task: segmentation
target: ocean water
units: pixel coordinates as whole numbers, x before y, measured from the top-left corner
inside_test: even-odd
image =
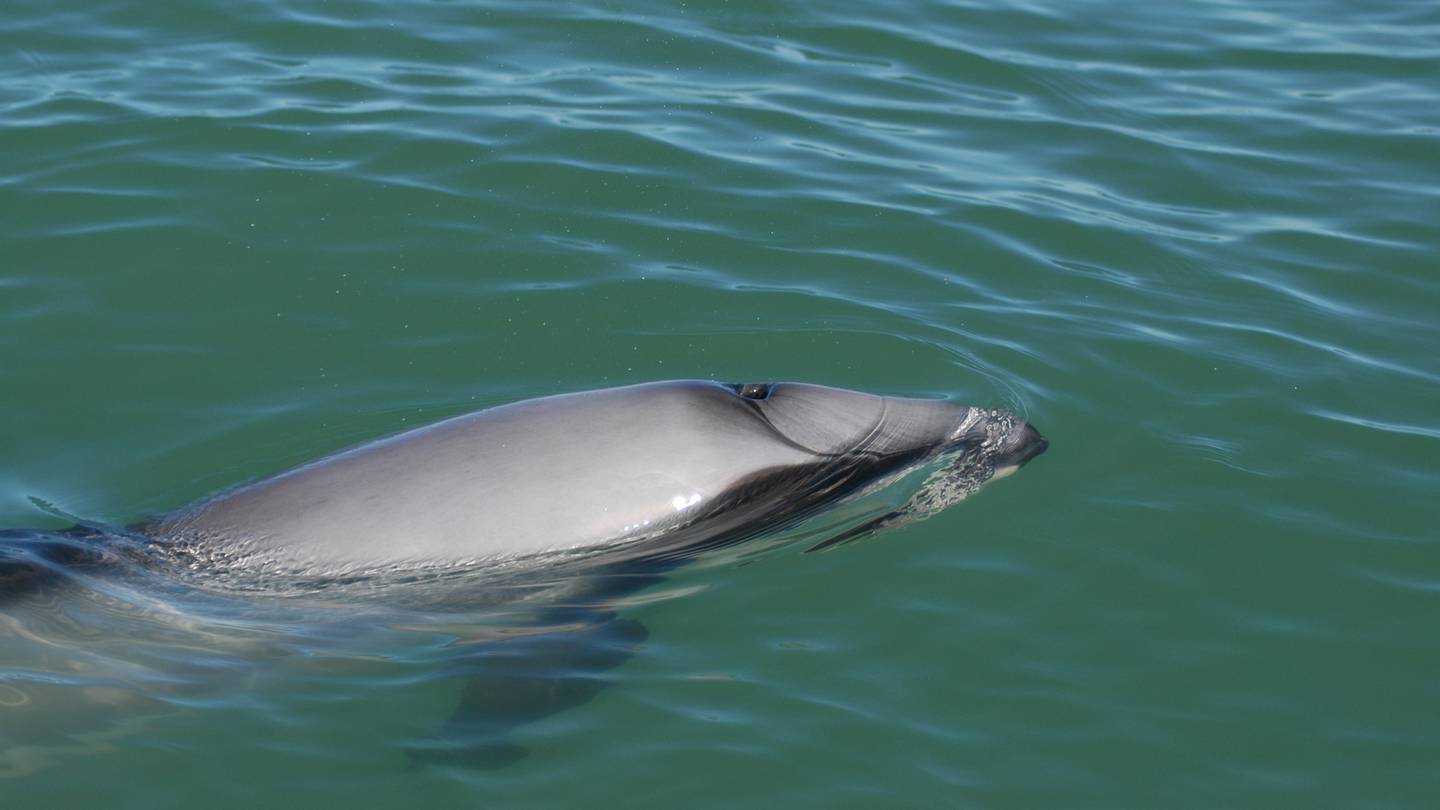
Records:
[[[657,379],[794,380],[1016,408],[1053,441],[1046,456],[935,519],[820,555],[787,544],[686,569],[628,597],[619,614],[645,631],[575,648],[626,651],[598,666],[593,699],[518,728],[513,762],[413,762],[462,700],[466,658],[506,616],[394,599],[357,611],[320,597],[301,605],[206,590],[203,577],[88,578],[0,608],[0,807],[491,807],[1434,808],[1440,785],[1440,8],[1413,2],[968,3],[289,2],[152,4],[7,1],[0,35],[0,528],[59,530],[77,520],[119,528],[313,457],[458,413],[533,396]]]

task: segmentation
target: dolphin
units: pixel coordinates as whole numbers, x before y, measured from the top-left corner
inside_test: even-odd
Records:
[[[958,460],[888,522],[933,513],[968,495],[990,478],[1013,470],[1045,450],[1049,443],[1028,423],[1007,411],[960,405],[948,401],[882,396],[797,382],[728,384],[694,380],[658,382],[528,400],[464,415],[344,451],[193,505],[143,528],[144,533],[234,567],[325,574],[362,570],[446,566],[606,550],[612,560],[691,553],[772,529],[945,456]]]
[[[443,592],[446,606],[486,603],[486,590],[506,590],[497,572],[520,572],[543,584],[519,626],[488,640],[464,639],[447,672],[466,681],[459,705],[441,733],[406,750],[416,765],[442,760],[496,768],[526,755],[511,739],[516,728],[590,699],[605,683],[601,673],[625,661],[648,635],[643,625],[620,614],[624,597],[662,581],[668,573],[708,552],[775,533],[830,508],[921,478],[907,499],[812,546],[822,550],[937,513],[1044,452],[1049,442],[1032,426],[1012,412],[940,400],[883,396],[803,383],[737,383],[681,379],[532,399],[471,413],[358,446],[230,490],[123,531],[85,525],[56,532],[0,531],[0,620],[6,619],[6,599],[96,578],[109,569],[145,570],[125,592],[156,603],[179,598],[176,623],[222,645],[226,638],[182,611],[187,586],[223,582],[247,594],[337,593],[336,582],[384,582],[364,598],[405,599]],[[35,727],[56,727],[41,711],[87,717],[96,711],[42,679],[10,682],[9,704],[30,702]],[[138,702],[131,697],[101,706],[113,715]],[[49,643],[44,657],[81,653]],[[477,577],[450,577],[455,571],[484,573]],[[444,579],[452,588],[429,588]]]

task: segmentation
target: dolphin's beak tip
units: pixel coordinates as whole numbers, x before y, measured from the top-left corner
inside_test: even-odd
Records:
[[[1016,443],[1016,454],[1017,458],[1016,467],[1024,464],[1045,452],[1050,447],[1050,442],[1032,425],[1027,422],[1024,427],[1020,440]]]

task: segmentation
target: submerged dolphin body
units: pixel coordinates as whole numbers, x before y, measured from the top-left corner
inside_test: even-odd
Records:
[[[924,476],[906,502],[817,544],[821,548],[935,513],[1043,452],[1048,444],[1033,427],[1007,411],[790,383],[727,384],[676,380],[543,398],[488,409],[357,447],[205,500],[124,534],[85,526],[61,532],[0,531],[0,619],[24,628],[30,609],[49,627],[50,586],[92,582],[108,568],[147,572],[116,592],[165,610],[142,610],[142,616],[175,614],[174,626],[135,628],[158,642],[116,640],[112,665],[147,672],[164,663],[179,631],[196,634],[195,648],[236,644],[225,624],[213,633],[184,609],[189,589],[231,600],[234,592],[298,596],[325,593],[334,605],[412,602],[478,606],[494,591],[527,592],[516,625],[485,640],[461,629],[444,675],[466,680],[459,707],[440,735],[408,749],[415,762],[450,761],[495,768],[525,754],[511,739],[515,728],[590,699],[606,682],[602,673],[627,659],[647,634],[642,625],[619,614],[618,603],[701,553],[784,528],[823,509]],[[0,776],[5,772],[7,733],[17,734],[22,755],[31,729],[80,728],[85,722],[118,725],[131,707],[164,705],[144,686],[96,701],[95,692],[41,675],[8,683],[0,701]],[[36,673],[88,667],[94,643],[32,645],[0,624],[0,648],[13,664],[33,655]],[[203,673],[187,677],[193,689],[224,688]],[[251,654],[243,646],[220,660],[246,661]],[[375,588],[347,591],[343,584],[357,580]]]
[[[963,497],[997,473],[1019,466],[1045,449],[1047,442],[1031,426],[1008,412],[957,405],[946,401],[888,397],[798,383],[728,385],[702,381],[671,381],[542,398],[484,410],[352,449],[208,500],[147,527],[148,533],[243,567],[316,573],[454,564],[606,549],[616,558],[681,554],[774,527],[949,454],[958,457],[955,474],[941,474],[917,509],[933,512]]]

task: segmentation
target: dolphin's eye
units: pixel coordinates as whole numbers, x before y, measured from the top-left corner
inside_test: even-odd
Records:
[[[740,396],[751,399],[761,400],[765,399],[769,396],[771,387],[768,383],[749,383],[737,386],[737,392]]]

